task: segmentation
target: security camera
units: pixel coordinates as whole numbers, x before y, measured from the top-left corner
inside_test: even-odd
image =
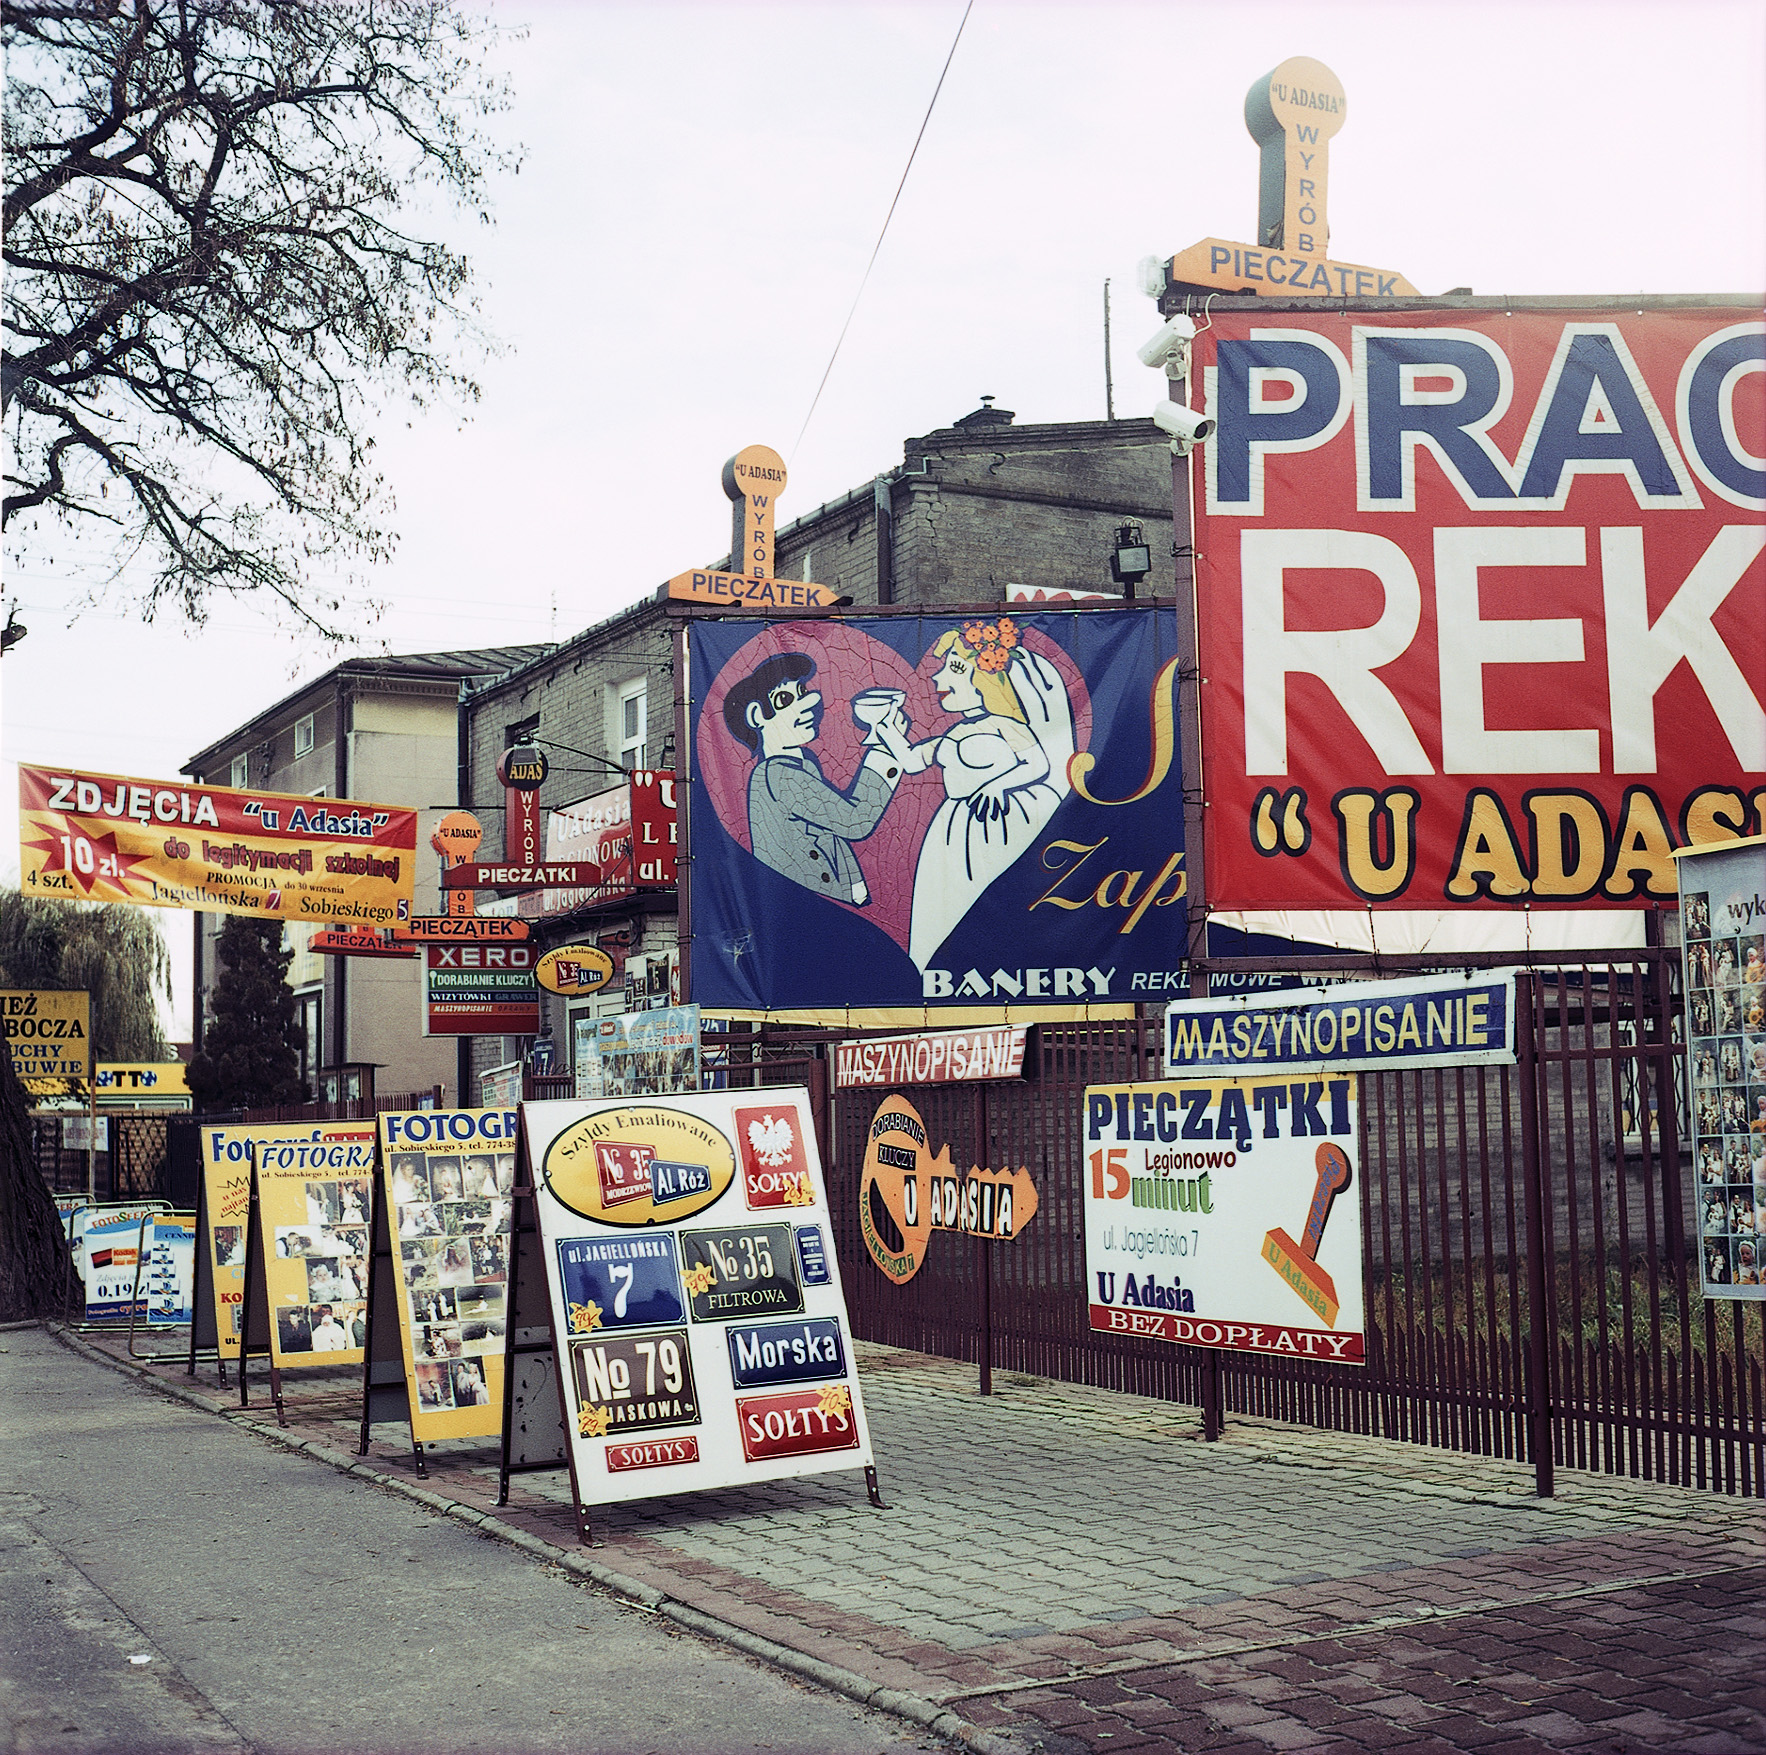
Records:
[[[1187,316],[1180,313],[1169,318],[1159,331],[1137,350],[1137,356],[1146,367],[1157,369],[1162,366],[1170,377],[1186,376],[1189,344],[1196,332],[1196,324]]]
[[[1156,425],[1171,437],[1173,451],[1179,454],[1186,453],[1195,444],[1206,441],[1216,428],[1216,422],[1166,398],[1154,407],[1152,417]]]
[[[1138,261],[1135,272],[1136,280],[1144,295],[1156,300],[1163,296],[1168,283],[1168,269],[1166,259],[1156,255],[1149,255]]]

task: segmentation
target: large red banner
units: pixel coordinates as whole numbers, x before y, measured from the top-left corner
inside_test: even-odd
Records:
[[[1674,847],[1766,833],[1766,337],[1757,307],[1216,314],[1195,342],[1193,369],[1218,428],[1201,452],[1197,529],[1209,903],[1221,908],[1647,906],[1675,901]]]

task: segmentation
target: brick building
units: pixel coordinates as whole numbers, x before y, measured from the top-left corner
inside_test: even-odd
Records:
[[[1114,591],[1110,563],[1119,525],[1131,520],[1142,525],[1156,564],[1149,588],[1159,586],[1171,564],[1171,461],[1166,437],[1148,420],[1024,425],[988,400],[953,425],[907,441],[901,465],[781,527],[775,537],[775,574],[830,586],[854,604],[1000,602],[1011,585],[1053,593]],[[488,682],[469,684],[462,701],[463,806],[479,814],[486,833],[481,859],[501,853],[502,788],[494,773],[502,750],[523,736],[536,739],[551,765],[540,803],[550,813],[616,784],[621,770],[677,768],[672,630],[663,603],[650,598]],[[541,946],[592,939],[622,961],[667,957],[676,944],[674,893],[660,892],[545,917],[535,924]],[[625,988],[618,984],[601,997],[571,1004],[545,994],[544,1024],[561,1070],[569,1065],[571,1013],[620,1011]],[[460,1083],[516,1057],[517,1040],[481,1036],[462,1057]],[[479,908],[538,913],[539,896],[498,903],[481,894]]]

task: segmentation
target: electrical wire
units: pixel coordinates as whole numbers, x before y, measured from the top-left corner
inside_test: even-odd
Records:
[[[950,49],[907,160],[902,176],[890,204],[863,276],[803,423],[790,451],[793,459],[812,420],[877,259],[906,183],[974,4],[974,0],[968,0]]]

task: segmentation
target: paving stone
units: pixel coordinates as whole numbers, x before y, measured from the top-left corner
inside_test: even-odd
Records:
[[[1557,1500],[1537,1502],[1525,1465],[1234,1417],[1222,1443],[1195,1444],[1195,1411],[1074,1385],[1000,1381],[994,1398],[975,1397],[973,1368],[862,1344],[857,1349],[890,1511],[872,1510],[855,1473],[660,1500],[596,1511],[594,1562],[860,1675],[930,1697],[1127,1661],[1133,1668],[1087,1681],[958,1701],[970,1722],[1035,1731],[1049,1751],[1114,1748],[1452,1750],[1766,1747],[1759,1677],[1766,1669],[1766,1522],[1758,1501],[1560,1469]],[[429,1490],[568,1548],[575,1538],[564,1471],[517,1476],[509,1508],[496,1508],[496,1448],[460,1440],[427,1450]],[[354,1453],[356,1383],[316,1372],[290,1395],[291,1436]],[[408,1443],[393,1425],[376,1428],[370,1464],[416,1485]],[[1172,1506],[1206,1505],[1207,1524],[1173,1523]],[[954,1516],[952,1484],[986,1480],[987,1494],[962,1494]]]

